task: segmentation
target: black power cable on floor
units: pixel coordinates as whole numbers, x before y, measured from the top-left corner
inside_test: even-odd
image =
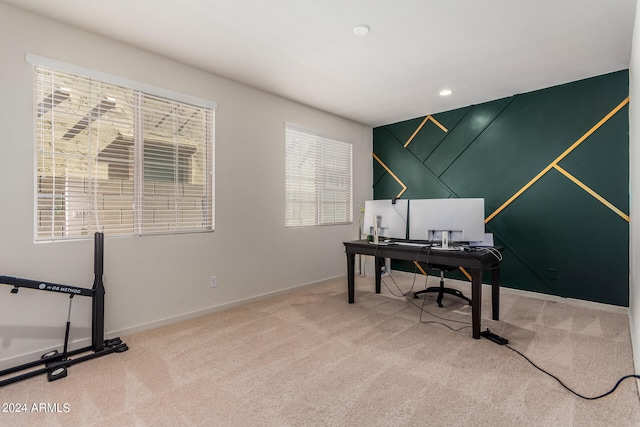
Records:
[[[413,281],[410,289],[406,292],[403,291],[392,276],[391,271],[387,271],[389,277],[400,294],[396,294],[389,286],[384,279],[384,276],[381,277],[381,282],[390,293],[392,295],[396,297],[403,297],[412,305],[420,310],[420,323],[425,324],[430,323],[442,325],[455,332],[471,327],[472,322],[467,321],[463,321],[442,317],[431,312],[426,309],[425,306],[427,300],[426,295],[422,302],[421,306],[415,303],[410,296],[413,292],[413,290],[416,285],[416,279],[418,276],[418,263],[417,259],[414,263]],[[459,323],[467,325],[459,328],[455,328],[443,322],[423,320],[423,314],[426,314],[445,321]],[[418,256],[426,249],[427,261],[431,249],[430,245],[421,246]],[[427,287],[427,283],[429,276],[425,274],[425,290]],[[376,256],[377,254],[377,246],[376,248]]]
[[[578,393],[563,383],[558,377],[543,369],[537,365],[521,352],[515,349],[507,344],[504,344],[507,348],[521,356],[533,366],[540,371],[546,374],[554,379],[564,388],[573,394],[583,399],[588,400],[596,400],[607,396],[614,392],[623,381],[629,378],[635,378],[640,379],[640,375],[632,374],[626,375],[619,379],[613,388],[609,391],[601,395],[590,397],[582,395]]]
[[[612,389],[605,393],[597,396],[589,397],[578,393],[566,385],[556,376],[540,367],[525,355],[509,345],[507,340],[494,334],[489,334],[499,338],[491,340],[501,345],[503,345],[523,358],[533,366],[540,371],[554,379],[565,389],[581,399],[588,400],[595,400],[603,398],[613,393],[624,380],[631,378],[640,379],[640,375],[634,374],[625,375],[618,380]],[[421,316],[425,313],[443,320],[459,323],[465,323],[469,324],[469,322],[459,321],[438,316],[428,311],[424,308],[426,297],[423,301],[421,306],[412,301],[409,295],[414,288],[417,275],[417,266],[413,272],[414,278],[410,290],[406,293],[402,291],[389,272],[392,281],[396,287],[400,291],[400,295],[396,295],[382,279],[382,281],[389,292],[396,297],[405,297],[407,301],[419,309],[421,313],[420,318],[420,323],[434,323],[442,325],[455,332],[458,332],[471,326],[464,326],[458,329],[453,328],[446,323],[435,321],[423,321]],[[430,250],[427,246],[427,257]],[[428,274],[425,279],[428,280]],[[487,333],[490,333],[487,328]]]

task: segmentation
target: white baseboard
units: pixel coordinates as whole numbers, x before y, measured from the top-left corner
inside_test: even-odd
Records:
[[[264,299],[306,287],[322,284],[339,278],[344,277],[346,291],[346,275],[341,275],[317,281],[306,283],[275,291],[218,305],[195,311],[165,318],[150,322],[133,326],[105,332],[105,339],[127,336],[164,326],[199,317],[242,305],[247,303]],[[596,309],[625,314],[629,314],[628,308],[618,306],[550,295],[504,287],[501,287],[501,293],[505,293],[543,300],[566,303],[577,306]],[[41,349],[31,352],[3,359],[0,359],[0,369],[5,369],[11,366],[16,366],[39,359],[41,355],[53,350],[61,351],[62,342],[59,346]],[[70,350],[90,346],[91,344],[90,338],[77,339],[68,345]],[[469,286],[469,282],[453,279],[446,279],[450,283],[462,286]],[[491,291],[491,285],[483,284],[483,293]],[[392,274],[414,274],[394,270]]]
[[[110,336],[126,336],[163,326],[176,323],[210,314],[242,305],[247,303],[264,299],[289,292],[306,287],[322,284],[342,276],[337,276],[314,282],[307,283],[267,293],[222,304],[183,314],[169,317],[155,321],[130,327],[120,329],[109,333]]]
[[[522,290],[505,287],[501,287],[501,292],[510,294],[519,295],[542,300],[557,302],[561,302],[576,306],[601,310],[616,313],[629,315],[629,311],[628,307],[619,306],[589,301],[571,298],[565,298],[557,296]],[[490,287],[490,285],[483,285],[486,287]]]
[[[607,311],[617,313],[629,315],[629,308],[625,307],[589,301],[571,298],[567,298],[546,294],[522,290],[501,286],[501,293],[518,295],[541,300],[566,303],[570,305]],[[470,287],[469,281],[446,278],[446,281],[450,284],[454,284],[463,287]],[[396,270],[392,270],[392,275],[403,274],[413,276],[414,273]],[[483,294],[490,291],[491,285],[487,284],[483,284]],[[429,275],[429,277],[436,277],[438,276]]]
[[[306,287],[322,284],[343,276],[337,276],[318,281],[306,283],[275,291],[210,307],[204,309],[169,317],[146,323],[111,331],[105,331],[104,338],[109,339],[117,337],[121,337],[126,344],[125,337],[131,335],[160,327],[199,317],[242,305],[247,303],[264,299],[289,292]],[[39,360],[42,355],[53,350],[57,350],[61,352],[63,343],[60,343],[60,345],[48,348],[44,348],[30,352],[2,359],[0,359],[0,370]],[[91,346],[91,337],[74,340],[68,344],[69,351],[76,349]]]

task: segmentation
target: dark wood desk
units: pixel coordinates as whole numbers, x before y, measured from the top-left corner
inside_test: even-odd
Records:
[[[476,339],[480,338],[481,311],[482,299],[482,281],[483,271],[489,269],[491,273],[492,289],[492,316],[493,320],[499,320],[500,270],[500,264],[495,255],[486,250],[472,251],[446,251],[421,247],[398,244],[388,245],[375,245],[365,240],[344,242],[347,257],[348,289],[348,301],[351,305],[355,300],[354,265],[356,254],[375,256],[375,281],[376,293],[380,293],[381,273],[381,267],[384,263],[384,258],[413,261],[434,265],[434,264],[464,268],[472,278],[471,288],[472,292],[472,336]]]

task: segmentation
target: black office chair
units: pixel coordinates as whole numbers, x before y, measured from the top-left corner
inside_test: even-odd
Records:
[[[439,307],[443,307],[442,302],[443,297],[445,293],[448,294],[453,295],[467,301],[470,306],[471,304],[471,299],[467,297],[460,291],[455,289],[449,288],[444,287],[444,273],[457,269],[455,267],[439,265],[429,265],[428,268],[440,272],[440,282],[439,286],[435,287],[429,287],[423,290],[418,291],[414,292],[414,298],[418,298],[418,295],[422,294],[431,293],[438,293],[437,302]]]

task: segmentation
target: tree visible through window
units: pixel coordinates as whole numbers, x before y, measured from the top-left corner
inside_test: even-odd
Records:
[[[213,166],[214,110],[211,106],[194,105],[127,87],[36,65],[34,88],[36,107],[36,240],[53,240],[88,236],[99,230],[111,235],[138,235],[145,234],[208,231],[213,230]]]

